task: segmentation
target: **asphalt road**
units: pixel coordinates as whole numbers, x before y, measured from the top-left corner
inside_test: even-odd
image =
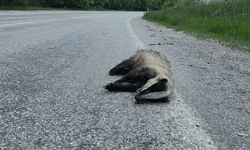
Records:
[[[63,11],[0,11],[0,138],[0,149],[61,149],[140,149],[171,150],[188,149],[192,150],[237,149],[245,150],[250,149],[250,57],[249,52],[235,51],[220,45],[213,41],[199,40],[190,36],[153,24],[141,19],[143,12],[125,12]],[[175,85],[174,93],[170,103],[156,103],[136,104],[133,93],[108,92],[102,86],[119,78],[108,75],[108,71],[118,63],[134,54],[135,50],[141,48],[154,49],[167,57],[171,63],[171,68]]]

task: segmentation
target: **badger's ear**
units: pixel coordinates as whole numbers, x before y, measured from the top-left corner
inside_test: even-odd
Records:
[[[167,83],[168,81],[168,79],[166,78],[164,78],[159,81],[162,82]]]

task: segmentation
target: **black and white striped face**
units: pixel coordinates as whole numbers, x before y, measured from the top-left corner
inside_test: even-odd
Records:
[[[171,94],[172,90],[172,85],[170,84],[169,83],[168,79],[164,77],[158,77],[148,80],[146,84],[142,87],[136,91],[135,99],[138,101],[167,101],[167,96],[169,96]]]

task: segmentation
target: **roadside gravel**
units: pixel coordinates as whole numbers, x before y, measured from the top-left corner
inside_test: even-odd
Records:
[[[141,19],[141,17],[137,17],[130,20],[135,32],[143,38],[139,39],[144,43],[146,47],[159,51],[165,55],[171,61],[171,69],[173,73],[173,77],[175,82],[175,92],[182,96],[184,102],[197,111],[197,115],[201,117],[203,121],[207,124],[206,129],[207,133],[212,137],[219,149],[250,149],[250,53],[245,51],[233,50],[228,47],[222,46],[215,41],[210,39],[206,40],[201,40],[188,35],[183,32],[179,32]]]

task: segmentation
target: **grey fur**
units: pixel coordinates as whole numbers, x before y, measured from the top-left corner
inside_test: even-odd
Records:
[[[135,55],[117,65],[109,71],[109,75],[126,75],[119,80],[115,81],[114,83],[110,83],[105,86],[106,89],[110,91],[125,91],[136,92],[135,99],[138,101],[168,101],[168,96],[172,93],[173,89],[173,83],[171,79],[171,73],[169,69],[170,67],[169,63],[166,58],[160,55],[159,53],[152,50],[138,50]]]

